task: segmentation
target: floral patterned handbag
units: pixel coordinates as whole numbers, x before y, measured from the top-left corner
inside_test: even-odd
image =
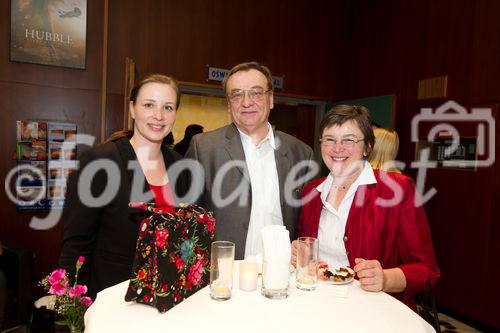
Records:
[[[137,242],[132,274],[127,292],[125,296],[125,301],[133,301],[153,306],[163,313],[208,284],[210,256],[210,244],[214,238],[215,226],[215,219],[211,212],[206,212],[202,207],[194,205],[183,207],[177,207],[170,211],[157,208],[151,203],[131,203],[130,205],[136,208],[141,208],[151,213],[149,217],[141,221],[139,234]]]

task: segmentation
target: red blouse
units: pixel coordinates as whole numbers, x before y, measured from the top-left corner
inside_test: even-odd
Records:
[[[157,186],[157,185],[148,184],[154,195],[155,200],[157,208],[163,208],[161,209],[166,210],[169,212],[173,212],[174,210],[175,203],[170,183],[165,184]]]
[[[377,183],[358,187],[348,216],[344,238],[347,254],[351,268],[355,265],[354,258],[363,258],[368,260],[377,259],[381,264],[382,268],[392,268],[399,267],[405,275],[407,286],[403,293],[394,296],[406,303],[412,303],[412,297],[416,292],[426,290],[428,280],[433,286],[441,275],[436,263],[428,222],[422,205],[418,206],[414,204],[416,190],[413,181],[405,175],[374,170]],[[301,193],[304,199],[308,194],[312,195],[312,200],[303,203],[298,229],[299,236],[306,236],[317,237],[321,211],[323,207],[319,192],[315,188],[326,179],[322,178],[305,185]],[[388,200],[395,196],[394,187],[399,187],[402,198],[398,204],[387,207],[376,203],[378,198]]]

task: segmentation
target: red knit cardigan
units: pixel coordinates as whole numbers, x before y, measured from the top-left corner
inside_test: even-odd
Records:
[[[412,296],[417,292],[425,290],[429,281],[433,286],[441,275],[436,263],[428,222],[423,207],[417,202],[415,206],[416,192],[415,185],[411,179],[403,174],[373,170],[377,183],[359,186],[357,190],[348,216],[344,238],[349,264],[354,267],[354,258],[378,259],[384,269],[398,267],[403,271],[407,284],[405,292],[392,295],[412,306]],[[321,211],[323,207],[319,191],[315,188],[326,179],[322,178],[305,185],[302,191],[303,204],[298,229],[299,236],[306,236],[317,237]],[[388,200],[400,197],[397,204],[386,206],[380,204],[380,200]]]

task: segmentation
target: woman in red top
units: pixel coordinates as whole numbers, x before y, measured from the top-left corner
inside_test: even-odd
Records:
[[[165,146],[164,139],[171,131],[174,124],[180,99],[179,89],[175,80],[170,77],[159,74],[150,74],[137,83],[130,93],[130,112],[134,122],[133,131],[123,131],[116,133],[104,143],[87,150],[80,156],[79,169],[70,175],[68,182],[68,192],[63,213],[64,227],[64,235],[60,259],[60,265],[70,271],[79,256],[85,256],[86,260],[79,274],[79,281],[89,286],[89,296],[94,297],[99,291],[129,278],[131,274],[140,222],[148,215],[141,209],[129,206],[129,202],[155,200],[156,205],[165,211],[170,209],[177,204],[174,199],[182,198],[188,190],[187,180],[181,175],[176,178],[171,168],[182,157]]]
[[[438,280],[439,276],[426,215],[416,195],[413,181],[403,174],[372,169],[366,159],[375,143],[369,111],[365,107],[359,106],[340,105],[335,107],[326,114],[320,126],[322,159],[330,171],[327,177],[313,181],[303,188],[303,205],[298,230],[299,236],[318,237],[320,246],[319,259],[328,263],[331,267],[346,266],[353,267],[362,288],[369,291],[382,291],[393,293],[404,302],[409,302],[415,293],[426,289],[428,282],[432,285]],[[294,243],[293,248],[292,262],[295,262],[296,248]]]

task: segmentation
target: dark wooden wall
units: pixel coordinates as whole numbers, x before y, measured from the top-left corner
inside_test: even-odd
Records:
[[[415,156],[414,144],[410,141],[411,121],[422,107],[437,107],[450,98],[465,106],[471,106],[491,103],[496,117],[496,103],[500,102],[500,28],[497,17],[500,12],[500,2],[493,0],[472,1],[468,0],[383,0],[377,1],[363,0],[353,2],[348,20],[352,25],[345,36],[351,57],[345,64],[348,73],[343,98],[354,98],[392,94],[397,96],[396,128],[401,140],[399,159],[407,163],[406,172],[413,176],[417,173],[408,166]],[[465,170],[435,169],[428,171],[426,190],[434,186],[439,193],[425,206],[430,222],[438,261],[441,269],[442,277],[435,290],[438,302],[443,306],[481,322],[500,328],[500,299],[500,287],[494,280],[499,273],[498,257],[500,253],[499,210],[499,152],[496,148],[496,165],[475,171]],[[448,98],[423,101],[417,101],[418,80],[448,74]],[[464,135],[474,135],[475,125],[471,122],[462,128]],[[498,120],[496,128],[498,146]]]
[[[109,34],[109,77],[108,92],[114,102],[109,104],[111,113],[123,113],[123,101],[125,56],[135,60],[139,76],[156,71],[167,73],[181,81],[207,83],[208,66],[230,68],[241,62],[256,60],[267,65],[275,75],[284,76],[284,93],[332,98],[338,89],[342,89],[342,83],[336,80],[344,53],[339,51],[343,43],[344,15],[348,7],[348,1],[271,1],[191,0],[175,1],[153,0],[141,1],[110,1]],[[109,133],[121,125],[110,120],[106,127]]]
[[[105,136],[121,128],[123,119],[123,96],[125,76],[125,58],[130,57],[135,61],[138,74],[143,75],[150,72],[167,73],[182,81],[205,83],[208,75],[207,64],[228,69],[242,61],[258,60],[269,66],[275,75],[285,75],[285,93],[321,96],[334,96],[337,84],[335,77],[341,55],[335,55],[335,46],[342,43],[342,17],[347,8],[347,1],[316,1],[311,4],[305,1],[268,1],[190,0],[182,1],[148,0],[144,1],[126,0],[109,0],[108,21],[108,37]],[[0,123],[4,125],[0,138],[0,153],[4,157],[0,167],[0,177],[4,178],[16,162],[9,159],[15,147],[15,121],[22,119],[37,119],[75,122],[79,132],[100,137],[101,86],[104,52],[103,48],[105,13],[105,2],[100,0],[88,0],[87,47],[86,70],[78,70],[22,63],[9,62],[10,0],[1,0],[0,8]],[[38,280],[57,265],[62,233],[62,222],[49,230],[39,231],[31,229],[28,222],[35,214],[18,212],[3,191],[0,195],[1,205],[0,239],[31,250],[36,254],[34,280]],[[35,215],[43,218],[44,213]]]
[[[1,0],[0,5],[0,121],[2,128],[0,135],[0,156],[2,156],[0,166],[0,178],[4,180],[6,175],[15,165],[15,161],[10,158],[15,150],[16,134],[16,120],[29,119],[77,122],[79,132],[99,136],[99,118],[101,89],[103,10],[102,1],[89,1],[88,7],[87,46],[86,69],[80,70],[21,63],[9,62],[10,20],[10,0]],[[48,230],[35,230],[28,225],[33,216],[43,217],[47,214],[17,213],[15,206],[7,197],[4,191],[0,191],[0,240],[31,250],[36,255],[35,264],[35,280],[39,279],[51,269],[56,268],[60,247],[62,232],[62,222]]]

